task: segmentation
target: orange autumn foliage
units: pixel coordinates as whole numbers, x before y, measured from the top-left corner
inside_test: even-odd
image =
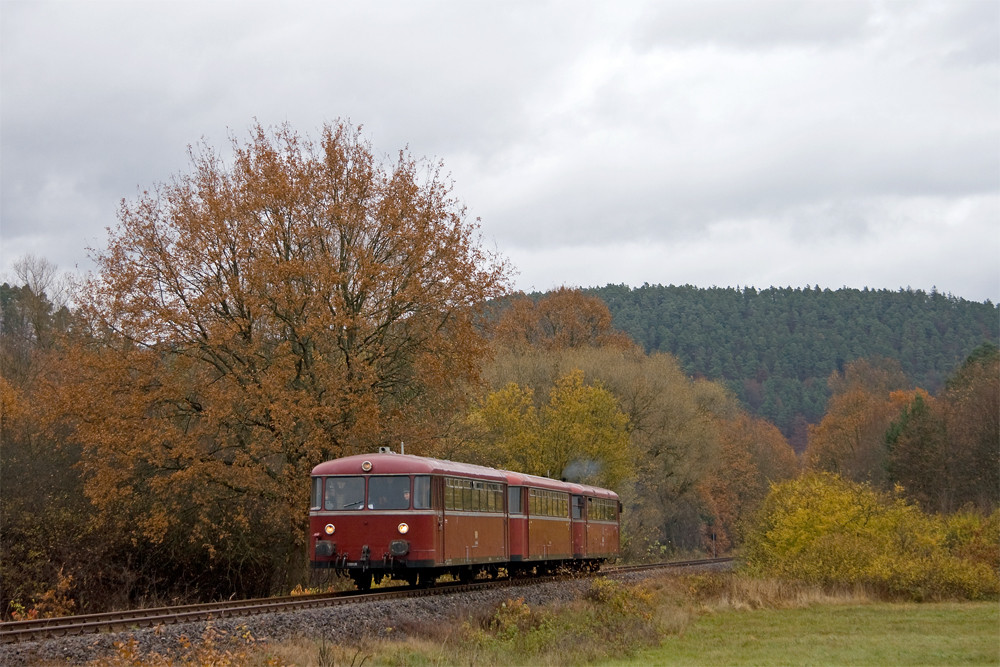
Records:
[[[868,481],[881,486],[885,481],[885,463],[887,453],[885,435],[892,422],[916,394],[913,390],[905,390],[905,379],[897,362],[890,360],[869,360],[861,359],[846,365],[844,372],[831,374],[829,384],[834,393],[829,402],[826,414],[819,424],[809,427],[809,438],[805,455],[805,463],[808,468],[836,473],[850,480],[859,482]]]
[[[98,271],[83,286],[79,307],[88,335],[66,350],[48,385],[61,418],[71,422],[82,453],[87,493],[107,521],[131,530],[132,540],[178,544],[211,559],[257,563],[262,571],[280,570],[300,556],[310,468],[325,459],[405,441],[410,452],[429,446],[463,402],[467,384],[476,381],[485,344],[477,319],[482,304],[507,293],[508,263],[480,249],[477,223],[468,220],[436,164],[424,164],[402,151],[392,165],[379,161],[358,128],[339,122],[326,125],[318,142],[301,137],[286,125],[270,131],[258,125],[245,144],[233,138],[229,157],[206,146],[191,152],[192,170],[123,205],[106,249],[95,254]]]
[[[771,423],[741,412],[735,417],[720,421],[718,454],[715,468],[699,483],[699,491],[713,520],[718,550],[727,550],[731,544],[741,541],[750,520],[766,497],[772,485],[795,477],[799,470],[799,463],[793,450],[779,430]]]
[[[579,289],[561,287],[536,300],[522,294],[513,299],[502,312],[494,331],[494,343],[503,348],[531,348],[554,350],[588,347],[616,347],[626,349],[632,348],[635,344],[627,335],[613,328],[611,312],[600,298],[586,295]]]

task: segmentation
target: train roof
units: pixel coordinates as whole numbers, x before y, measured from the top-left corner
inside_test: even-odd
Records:
[[[530,486],[591,496],[617,499],[618,495],[612,491],[597,487],[567,482],[528,474],[496,469],[478,465],[396,453],[373,453],[349,456],[324,462],[313,468],[312,475],[358,474],[438,474],[464,476],[491,481],[504,482],[513,486]],[[371,464],[367,470],[363,467],[366,462]]]
[[[537,487],[563,491],[573,494],[618,499],[618,495],[612,491],[598,487],[563,481],[522,473],[507,471],[501,471],[506,477],[508,485]]]
[[[351,474],[442,474],[458,475],[499,482],[506,481],[502,471],[478,465],[453,462],[425,457],[392,453],[375,453],[350,456],[321,463],[312,470],[312,475]],[[366,462],[372,465],[366,470],[362,467]]]
[[[583,495],[618,500],[619,498],[618,494],[613,491],[604,488],[580,484],[571,484],[571,493],[578,495]]]

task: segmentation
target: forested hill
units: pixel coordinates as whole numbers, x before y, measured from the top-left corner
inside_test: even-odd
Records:
[[[1000,309],[991,303],[972,302],[935,292],[841,289],[744,288],[698,288],[690,286],[610,286],[583,290],[604,300],[611,311],[615,327],[626,332],[649,352],[662,351],[677,356],[689,374],[726,382],[751,410],[777,424],[799,451],[804,445],[806,423],[815,423],[823,416],[828,395],[827,377],[851,360],[867,357],[896,358],[913,384],[935,393],[975,348],[985,341],[1000,343]]]

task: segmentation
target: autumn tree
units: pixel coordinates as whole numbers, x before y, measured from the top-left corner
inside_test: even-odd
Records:
[[[805,456],[807,465],[812,469],[833,472],[853,481],[869,481],[879,486],[886,483],[886,461],[887,453],[885,435],[891,424],[914,395],[912,391],[904,391],[907,382],[897,363],[890,360],[859,360],[847,365],[844,371],[831,374],[829,382],[833,395],[829,402],[826,415],[818,425],[810,427],[808,444]]]
[[[534,391],[529,387],[522,387],[514,382],[510,382],[500,389],[490,392],[468,413],[466,434],[455,450],[442,452],[444,456],[470,462],[514,471],[533,472],[539,455],[541,429],[538,410],[534,400]]]
[[[538,411],[566,369],[580,369],[585,384],[599,384],[612,395],[627,419],[631,456],[626,483],[617,488],[626,505],[625,521],[630,555],[643,556],[650,545],[668,552],[701,548],[706,509],[698,485],[714,468],[719,448],[719,420],[736,417],[739,410],[734,398],[718,384],[688,378],[674,356],[663,354],[647,355],[635,346],[594,346],[588,345],[555,350],[535,347],[499,348],[485,367],[484,376],[491,387],[500,389],[511,383],[529,390]]]
[[[892,391],[905,389],[910,385],[898,361],[894,359],[882,357],[873,357],[857,359],[847,364],[842,370],[832,372],[827,381],[828,386],[834,396],[843,394],[860,389],[876,395],[887,395]]]
[[[56,340],[72,327],[72,316],[66,306],[54,263],[29,255],[13,263],[20,285],[0,284],[0,545],[0,614],[6,616],[19,605],[29,612],[38,611],[34,602],[54,593],[60,582],[86,586],[90,579],[84,570],[97,561],[96,552],[89,549],[87,530],[80,528],[86,523],[87,507],[78,471],[74,468],[79,452],[73,446],[61,446],[65,432],[45,428],[46,401],[39,391],[38,379],[57,351]],[[48,296],[51,292],[58,301],[54,303]]]
[[[0,287],[0,374],[16,383],[23,384],[31,380],[31,357],[39,351],[50,348],[56,335],[70,326],[71,316],[67,306],[69,290],[69,276],[59,275],[57,266],[46,259],[33,255],[26,255],[14,261],[12,267],[17,279],[16,284],[3,283]]]
[[[948,512],[952,510],[952,498],[956,475],[961,475],[954,465],[958,462],[947,454],[950,449],[942,403],[922,391],[918,391],[909,404],[904,406],[899,416],[890,426],[885,436],[888,450],[887,459],[887,474],[890,482],[901,487],[907,496],[917,502],[927,511]]]
[[[486,396],[481,405],[469,413],[470,439],[464,445],[461,458],[484,464],[517,471],[607,487],[617,487],[631,472],[632,455],[626,416],[621,411],[614,396],[599,384],[585,384],[583,372],[577,369],[557,379],[545,404],[539,409],[534,405],[533,390],[512,383]]]
[[[766,498],[748,536],[745,558],[748,570],[755,575],[838,586],[866,586],[894,597],[902,595],[917,600],[968,598],[995,600],[1000,590],[1000,511],[986,517],[974,514],[928,515],[893,492],[880,492],[866,484],[852,483],[834,474],[813,472],[775,486]]]
[[[617,399],[598,382],[585,384],[583,370],[575,369],[558,380],[541,414],[542,428],[540,440],[546,471],[559,471],[558,476],[564,479],[608,487],[616,487],[631,474],[634,459],[629,437],[627,416],[620,410]]]
[[[635,487],[628,497],[634,508],[628,519],[628,527],[634,539],[631,545],[635,556],[643,545],[652,545],[654,555],[700,550],[704,545],[706,520],[712,520],[712,509],[706,505],[699,486],[716,468],[720,454],[720,428],[724,420],[736,417],[739,409],[733,396],[721,385],[703,380],[692,380],[685,375],[676,358],[670,355],[654,354],[641,360],[637,365],[615,371],[618,381],[607,385],[621,392],[623,406],[633,426],[632,439],[639,453],[636,465],[638,473]]]
[[[957,470],[954,506],[959,507],[966,503],[971,503],[982,509],[989,511],[1000,507],[1000,351],[995,344],[987,343],[973,351],[963,365],[948,382],[942,398],[946,405],[946,428],[952,449],[949,453]]]
[[[898,484],[906,495],[929,511],[953,512],[969,504],[987,512],[995,508],[1000,500],[1000,396],[1000,361],[995,345],[986,344],[975,350],[936,398],[921,389],[902,391],[902,376],[892,362],[857,362],[831,377],[831,386],[835,391],[827,414],[818,426],[811,428],[807,460],[811,467],[838,473],[854,481],[868,481],[887,489]]]
[[[266,588],[300,556],[308,471],[321,460],[405,441],[409,451],[418,452],[439,435],[476,374],[485,345],[475,318],[482,304],[507,292],[508,265],[479,246],[478,224],[468,220],[437,165],[417,160],[402,150],[393,163],[378,158],[357,127],[337,121],[324,126],[318,142],[300,136],[287,125],[272,129],[256,126],[245,144],[233,137],[229,156],[204,145],[191,152],[192,169],[122,205],[106,250],[96,252],[97,273],[86,282],[79,301],[93,341],[68,353],[57,391],[82,447],[88,494],[106,517],[118,517],[151,544],[183,545],[210,566],[234,573],[231,588]]]
[[[505,348],[533,347],[550,350],[587,347],[631,347],[635,345],[628,336],[613,327],[611,314],[607,306],[599,297],[586,295],[579,289],[561,287],[536,299],[521,294],[504,304],[493,334],[494,343]]]
[[[988,512],[1000,505],[1000,353],[995,345],[985,344],[975,350],[947,383],[946,387],[937,398],[918,395],[893,424],[887,436],[890,452],[890,470],[894,480],[903,486],[909,496],[931,511],[952,512],[969,505]]]
[[[718,457],[714,469],[699,483],[699,490],[714,519],[713,526],[720,551],[742,541],[748,524],[764,500],[773,484],[793,478],[798,473],[799,465],[793,449],[775,425],[742,412],[737,417],[720,420]]]

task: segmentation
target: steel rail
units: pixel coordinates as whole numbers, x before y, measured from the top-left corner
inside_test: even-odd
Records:
[[[104,632],[114,632],[231,617],[246,616],[352,603],[450,594],[496,587],[539,583],[560,580],[563,576],[544,576],[540,577],[509,577],[465,583],[444,583],[424,588],[412,588],[402,584],[398,587],[368,591],[348,591],[172,606],[0,623],[0,643],[13,643]],[[727,563],[732,558],[717,558],[641,565],[610,567],[582,575],[611,577],[638,571]],[[578,578],[582,573],[573,573]]]

